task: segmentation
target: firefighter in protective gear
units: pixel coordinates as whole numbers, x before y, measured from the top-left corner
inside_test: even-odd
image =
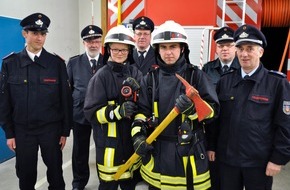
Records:
[[[196,189],[204,190],[210,188],[210,177],[208,169],[208,160],[204,143],[203,124],[216,118],[219,110],[219,105],[217,96],[214,87],[203,72],[190,64],[189,59],[188,37],[183,27],[173,21],[167,21],[157,29],[153,38],[153,44],[157,58],[158,68],[150,73],[142,79],[139,100],[139,110],[135,117],[131,133],[136,153],[142,156],[142,164],[140,172],[144,180],[149,183],[151,189]],[[209,117],[201,122],[198,121],[194,103],[185,95],[185,88],[178,78],[176,78],[175,73],[180,75],[199,91],[200,97],[211,106],[212,112]],[[166,117],[173,107],[177,107],[181,114],[174,119],[157,138],[152,144],[152,147],[145,142],[144,137],[148,136],[149,131],[153,130]]]
[[[93,76],[88,85],[87,93],[85,98],[84,109],[85,116],[93,125],[93,135],[96,147],[96,155],[98,176],[100,181],[99,190],[108,189],[113,190],[117,190],[119,185],[123,190],[134,190],[136,183],[133,175],[135,170],[139,168],[140,162],[135,164],[121,176],[119,181],[114,181],[113,175],[115,174],[119,167],[123,165],[126,161],[134,152],[132,141],[130,134],[131,126],[137,107],[136,103],[132,98],[124,97],[121,92],[123,84],[135,91],[140,89],[139,83],[142,77],[142,73],[135,67],[131,65],[133,60],[132,53],[134,46],[134,41],[132,32],[127,28],[121,25],[113,28],[106,35],[104,44],[105,48],[104,57],[104,66]],[[127,80],[132,82],[124,82]]]

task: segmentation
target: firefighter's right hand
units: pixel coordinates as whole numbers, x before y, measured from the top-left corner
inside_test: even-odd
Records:
[[[175,106],[179,109],[180,113],[182,113],[188,115],[193,114],[194,110],[195,112],[195,107],[193,102],[184,94],[181,94],[176,100]]]
[[[135,113],[136,113],[138,107],[137,107],[136,103],[135,103],[131,101],[125,101],[120,107],[119,112],[122,118],[127,117],[125,118],[129,118]]]
[[[148,152],[153,150],[153,146],[147,143],[146,141],[146,137],[143,135],[135,135],[133,138],[133,144],[134,142],[133,146],[135,151],[139,156],[144,157],[146,156]]]

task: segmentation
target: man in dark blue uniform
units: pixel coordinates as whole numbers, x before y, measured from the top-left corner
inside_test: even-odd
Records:
[[[233,71],[239,69],[240,65],[236,56],[236,52],[234,40],[233,36],[235,31],[229,27],[225,26],[216,31],[213,38],[214,38],[216,45],[216,53],[218,58],[205,64],[202,69],[210,78],[215,87],[216,86],[221,77],[224,73]],[[212,124],[205,125],[206,132],[206,136],[208,140],[207,147],[209,159],[210,163],[209,163],[211,178],[212,187],[210,188],[213,190],[220,190],[219,183],[218,165],[217,162],[215,152],[216,147],[213,145],[217,143],[210,143],[215,141],[211,139],[216,138],[216,132],[217,128],[212,126]]]
[[[72,89],[73,103],[73,118],[74,122],[73,129],[73,143],[72,162],[73,178],[72,185],[74,190],[82,190],[86,185],[89,179],[90,174],[89,163],[89,155],[90,139],[92,128],[90,122],[86,120],[83,111],[84,102],[87,86],[91,77],[95,74],[97,70],[103,66],[103,57],[100,51],[102,43],[102,36],[103,32],[102,29],[97,26],[93,25],[88,25],[82,30],[81,35],[85,49],[85,53],[81,55],[75,56],[70,59],[68,63],[67,68],[69,79],[70,84]]]
[[[279,173],[282,165],[285,165],[289,161],[290,155],[290,86],[284,74],[274,71],[267,70],[260,61],[267,43],[266,39],[262,32],[253,26],[249,25],[243,25],[237,29],[234,35],[234,39],[236,43],[238,59],[241,65],[241,69],[225,74],[220,80],[217,86],[217,91],[221,107],[218,125],[219,131],[217,154],[220,165],[221,189],[243,189],[268,190],[272,188],[272,184],[273,176]]]
[[[37,179],[38,150],[40,147],[42,157],[44,162],[47,167],[47,178],[49,185],[48,189],[61,190],[65,190],[65,183],[63,178],[62,163],[62,151],[66,142],[66,138],[69,134],[72,123],[72,100],[65,63],[59,56],[51,54],[43,48],[50,23],[50,19],[45,15],[41,13],[35,13],[23,19],[20,23],[23,28],[22,34],[26,41],[26,47],[20,53],[13,53],[3,59],[1,79],[0,112],[0,123],[3,127],[6,135],[8,147],[16,153],[16,173],[19,180],[19,188],[22,190],[33,190]]]
[[[135,42],[135,47],[136,47],[133,52],[133,57],[135,61],[135,65],[145,76],[151,69],[152,71],[152,65],[156,64],[155,54],[153,48],[150,44],[151,40],[151,33],[152,33],[154,29],[154,24],[153,22],[150,18],[143,16],[135,19],[133,23],[134,36],[136,43]]]
[[[233,36],[234,34],[234,30],[229,27],[223,27],[216,31],[214,35],[214,39],[216,44],[216,53],[218,57],[218,58],[205,64],[202,69],[203,71],[207,73],[210,78],[215,86],[223,73],[239,69],[240,67],[238,60],[236,56],[236,52],[234,40]]]

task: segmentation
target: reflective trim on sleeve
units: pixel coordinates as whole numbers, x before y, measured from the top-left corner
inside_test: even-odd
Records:
[[[134,120],[140,120],[145,122],[146,120],[146,116],[143,114],[139,114],[141,113],[135,115]]]
[[[103,124],[108,123],[108,121],[105,114],[106,112],[106,110],[107,106],[105,106],[103,107],[96,112],[96,117],[99,122],[99,123]]]
[[[122,119],[122,117],[119,112],[120,106],[121,105],[117,106],[114,110],[114,113],[116,117],[118,120]]]
[[[140,132],[141,132],[141,127],[139,126],[134,126],[136,127],[132,128],[131,133],[131,137],[132,137],[136,134]]]

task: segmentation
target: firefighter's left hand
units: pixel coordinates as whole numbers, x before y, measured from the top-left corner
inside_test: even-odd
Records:
[[[137,154],[142,157],[145,157],[146,156],[148,152],[153,150],[153,146],[147,143],[146,141],[146,137],[143,135],[135,135],[133,138],[133,143],[134,149]]]
[[[268,162],[266,169],[266,175],[269,176],[273,176],[279,173],[280,173],[282,166],[280,165],[275,164],[271,162]]]
[[[123,119],[124,117],[129,118],[135,113],[136,113],[137,109],[138,108],[136,103],[131,101],[125,101],[120,107],[119,112]]]

